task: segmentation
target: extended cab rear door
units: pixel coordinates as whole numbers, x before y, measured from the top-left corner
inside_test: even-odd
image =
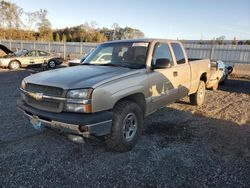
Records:
[[[176,70],[175,69],[175,65],[171,50],[170,49],[169,44],[164,42],[157,42],[154,47],[154,51],[152,56],[152,60],[151,64],[155,63],[157,59],[169,59],[170,63],[171,63],[171,67],[159,69],[155,69],[150,72],[149,75],[151,98],[152,103],[151,104],[151,109],[152,111],[160,108],[165,106],[165,105],[170,103],[173,102],[178,99],[178,89],[179,83],[175,74]]]
[[[188,95],[191,85],[191,68],[189,62],[188,64],[188,59],[186,55],[185,51],[181,43],[177,42],[170,42],[171,49],[173,52],[174,59],[175,63],[175,73],[178,85],[178,87],[179,99],[180,99]]]

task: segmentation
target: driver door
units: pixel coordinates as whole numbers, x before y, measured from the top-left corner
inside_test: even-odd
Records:
[[[149,75],[150,85],[151,99],[152,103],[151,110],[153,111],[163,107],[172,102],[173,102],[178,99],[178,85],[177,78],[175,72],[175,66],[169,46],[167,43],[157,43],[155,46],[154,53],[152,59],[152,63],[155,63],[157,59],[169,59],[170,63],[171,63],[171,67],[159,69],[152,70]]]
[[[35,59],[37,55],[35,54],[37,53],[36,50],[32,50],[28,52],[27,52],[22,59],[22,65],[26,65],[27,66],[35,63]]]

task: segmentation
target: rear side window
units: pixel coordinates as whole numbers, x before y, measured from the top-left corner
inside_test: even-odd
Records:
[[[181,44],[175,43],[171,43],[171,46],[174,52],[176,58],[177,64],[183,64],[187,61],[185,61],[185,57],[182,49],[180,45]]]
[[[164,43],[158,43],[158,45],[157,43],[154,51],[153,62],[154,63],[155,63],[157,59],[169,59],[170,62],[173,62],[171,53],[168,45]]]
[[[49,56],[49,54],[47,52],[43,51],[38,51],[39,56]]]

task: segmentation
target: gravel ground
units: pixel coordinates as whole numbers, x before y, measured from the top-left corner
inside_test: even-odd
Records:
[[[221,86],[218,91],[207,91],[206,102],[202,107],[197,108],[189,104],[186,98],[159,111],[145,120],[145,129],[139,143],[132,151],[125,153],[110,152],[100,140],[89,140],[84,144],[72,143],[63,135],[51,130],[37,131],[32,129],[23,114],[16,109],[16,101],[19,96],[18,88],[23,78],[31,73],[27,70],[22,70],[15,72],[0,69],[0,128],[0,187],[132,187],[250,187],[250,122],[249,118],[250,106],[250,81],[245,79],[230,79],[225,86]]]

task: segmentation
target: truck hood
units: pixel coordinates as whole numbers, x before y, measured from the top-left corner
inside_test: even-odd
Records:
[[[122,67],[94,66],[83,65],[79,66],[65,68],[57,69],[34,74],[25,78],[25,83],[30,83],[55,87],[59,87],[65,89],[65,90],[69,89],[90,88],[95,88],[110,81],[135,74],[139,74],[138,73],[143,70],[137,69],[131,69]]]

